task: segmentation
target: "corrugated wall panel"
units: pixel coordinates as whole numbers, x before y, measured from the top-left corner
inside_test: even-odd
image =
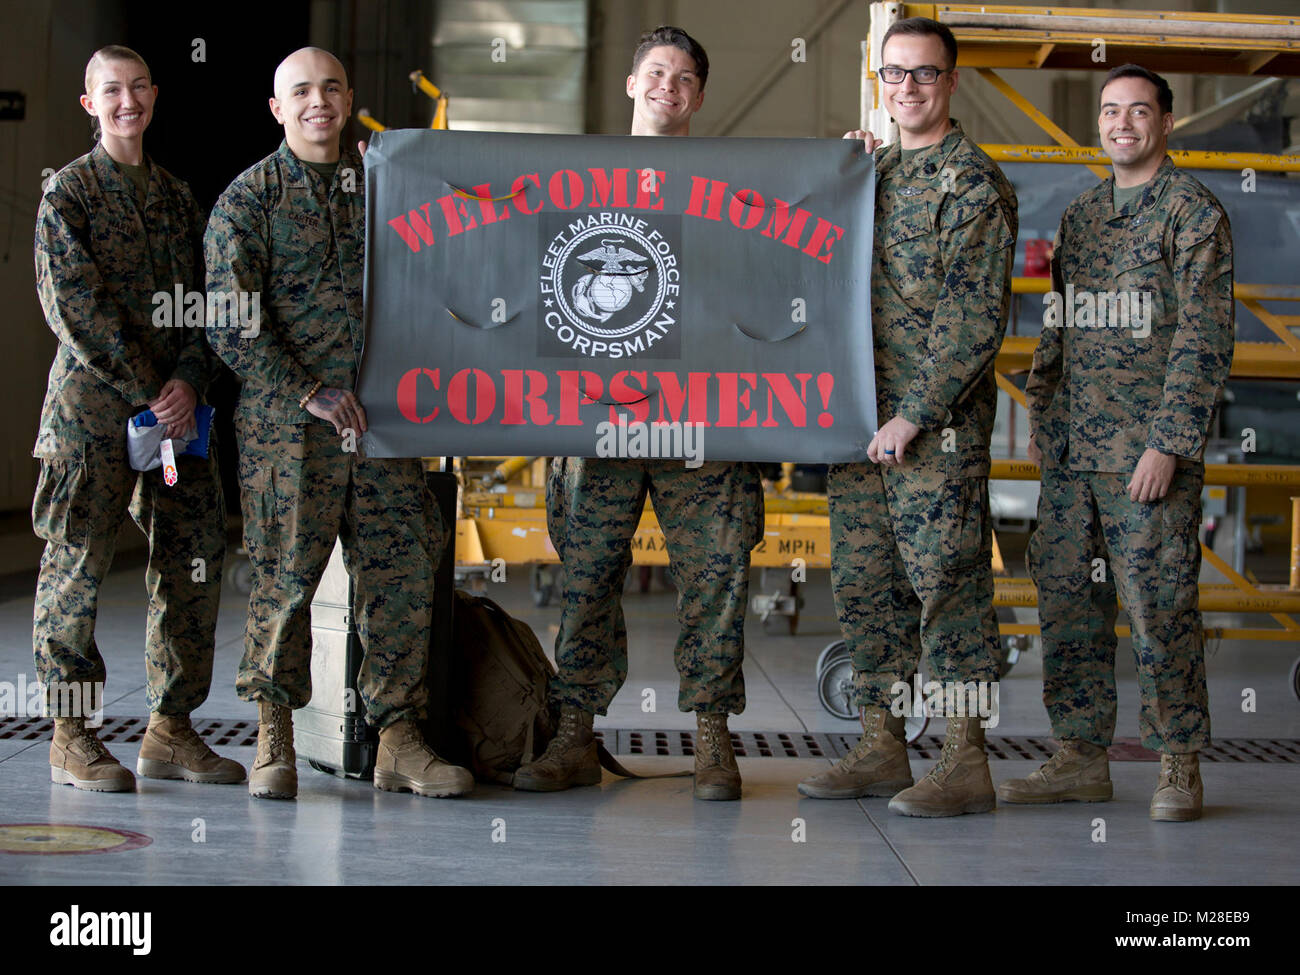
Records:
[[[450,96],[449,125],[453,129],[557,133],[580,133],[584,131],[587,40],[587,0],[444,0],[437,5],[432,45],[435,82]]]

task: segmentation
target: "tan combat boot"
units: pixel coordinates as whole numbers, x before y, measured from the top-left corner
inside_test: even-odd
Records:
[[[259,722],[258,743],[255,761],[248,777],[249,792],[252,797],[278,799],[295,799],[297,791],[296,755],[293,743],[292,712],[290,708],[266,701],[258,700]]]
[[[454,797],[468,794],[474,787],[474,778],[467,769],[453,765],[440,758],[427,744],[415,722],[399,719],[381,730],[374,774],[374,785],[376,789],[393,792],[409,791],[424,797]]]
[[[1199,767],[1199,758],[1196,752],[1184,754],[1161,754],[1161,772],[1158,785],[1150,804],[1150,818],[1155,821],[1172,822],[1197,820],[1201,817],[1203,798],[1203,785]]]
[[[887,708],[863,707],[860,712],[863,733],[858,742],[834,767],[803,780],[797,787],[801,795],[821,799],[853,799],[869,796],[890,797],[914,784],[905,743],[904,717],[892,714]]]
[[[890,810],[903,815],[923,817],[944,817],[992,811],[997,804],[984,749],[984,730],[978,717],[963,718],[949,717],[947,725],[947,734],[939,761],[921,781],[893,797],[889,804]]]
[[[135,791],[135,779],[131,772],[120,764],[99,740],[94,730],[86,727],[84,717],[55,718],[55,728],[50,747],[51,779],[53,783],[70,785],[83,790],[103,792]]]
[[[137,765],[137,774],[143,777],[163,779],[180,779],[196,783],[234,784],[242,782],[246,776],[244,767],[233,760],[218,756],[193,728],[188,715],[163,715],[153,712],[142,742]]]
[[[1093,802],[1110,800],[1114,793],[1109,774],[1107,750],[1102,746],[1076,739],[1063,739],[1059,750],[1044,764],[1025,778],[1005,781],[998,786],[997,794],[1002,801],[1015,804],[1052,803],[1071,801]]]
[[[703,800],[735,800],[741,798],[741,778],[730,738],[726,713],[697,713],[697,730],[695,745],[694,797]]]
[[[574,786],[599,785],[602,775],[593,728],[594,713],[566,705],[562,707],[557,731],[544,752],[536,761],[520,767],[514,774],[512,784],[516,790],[544,792],[564,790]]]

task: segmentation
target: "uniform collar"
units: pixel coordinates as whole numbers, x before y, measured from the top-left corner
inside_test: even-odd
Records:
[[[877,163],[878,175],[897,175],[901,177],[936,178],[943,170],[948,160],[965,138],[960,124],[956,119],[950,118],[951,130],[938,142],[920,149],[907,161],[903,163],[901,141],[886,148]]]
[[[286,177],[287,185],[301,187],[309,185],[305,165],[301,162],[287,145],[287,140],[282,140],[277,153]]]
[[[286,185],[297,187],[311,187],[313,174],[309,174],[309,167],[299,159],[287,145],[287,139],[282,141],[277,153],[286,176]],[[354,149],[342,148],[333,181],[327,189],[332,190],[339,179],[339,174],[345,169],[350,168],[359,174],[362,170],[362,160]]]
[[[127,175],[119,166],[104,147],[102,141],[97,141],[90,154],[91,163],[100,186],[107,192],[126,194],[134,200],[136,196],[135,186]],[[142,154],[143,163],[149,166],[149,184],[146,201],[155,198],[159,193],[162,187],[155,187],[158,178],[158,168],[147,154]]]
[[[1144,185],[1143,192],[1133,200],[1128,201],[1119,211],[1113,211],[1114,175],[1101,186],[1105,193],[1101,198],[1102,202],[1110,206],[1112,211],[1109,221],[1134,217],[1143,212],[1152,209],[1163,194],[1165,187],[1171,176],[1177,168],[1170,157],[1166,154],[1160,166],[1150,179]]]

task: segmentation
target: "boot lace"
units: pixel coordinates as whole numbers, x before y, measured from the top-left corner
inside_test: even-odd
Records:
[[[1191,781],[1192,773],[1191,764],[1186,755],[1172,754],[1169,757],[1167,774],[1170,784],[1184,791],[1191,791]]]
[[[272,706],[270,721],[265,725],[268,735],[267,748],[272,757],[282,756],[287,750],[287,744],[290,737],[290,714],[289,709],[277,706]]]
[[[576,745],[581,737],[583,726],[580,714],[576,711],[566,709],[562,713],[557,732],[552,740],[551,744],[567,749]]]
[[[416,725],[409,721],[403,721],[394,729],[394,733],[391,738],[390,745],[395,748],[414,742],[418,744],[427,746]]]
[[[723,729],[725,725],[725,721],[714,715],[702,715],[700,723],[700,746],[698,750],[703,756],[705,765],[722,765],[725,760],[723,745]],[[728,732],[726,732],[727,741],[731,740]]]
[[[201,760],[206,759],[215,755],[204,739],[187,721],[173,733],[173,737],[196,750],[197,758]]]
[[[583,726],[581,716],[578,712],[566,708],[562,710],[556,731],[541,756],[535,760],[534,765],[564,765],[563,753],[579,745]]]
[[[848,769],[865,758],[875,745],[879,736],[879,724],[874,720],[869,723],[864,722],[863,732],[858,741],[840,761],[840,765]]]
[[[1061,771],[1062,767],[1070,760],[1079,756],[1078,747],[1066,742],[1051,756],[1040,770],[1046,776]]]
[[[965,737],[964,727],[959,734],[951,719],[939,759],[926,777],[936,781],[946,775],[956,761],[956,753]]]
[[[85,750],[88,760],[85,764],[89,765],[106,758],[111,760],[111,756],[107,749],[99,739],[94,731],[81,725],[73,739]]]

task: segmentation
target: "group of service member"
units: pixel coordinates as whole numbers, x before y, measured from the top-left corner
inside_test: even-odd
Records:
[[[811,798],[890,797],[891,810],[916,817],[988,812],[997,804],[1111,799],[1107,752],[1115,727],[1116,592],[1130,615],[1139,676],[1142,743],[1162,755],[1152,819],[1197,819],[1203,799],[1197,754],[1210,740],[1198,587],[1202,453],[1233,353],[1232,246],[1227,216],[1212,194],[1167,157],[1173,98],[1165,80],[1136,64],[1111,69],[1102,88],[1099,134],[1114,176],[1069,204],[1056,237],[1051,271],[1057,292],[1144,292],[1151,302],[1150,329],[1044,327],[1028,383],[1031,458],[1044,466],[1038,526],[1029,551],[1042,617],[1045,704],[1061,749],[1028,778],[991,785],[981,717],[950,714],[940,760],[916,782],[891,691],[928,654],[932,677],[952,687],[998,680],[988,481],[996,392],[993,368],[1009,315],[1018,205],[1009,181],[948,114],[958,80],[956,40],[936,21],[910,17],[886,32],[878,77],[900,140],[885,148],[867,131],[846,133],[875,154],[877,185],[871,295],[879,426],[863,462],[832,465],[828,477],[834,602],[851,655],[863,736],[837,765],[797,785]],[[438,797],[469,793],[473,776],[437,756],[421,736],[434,577],[446,533],[416,460],[362,458],[339,441],[366,432],[366,411],[354,393],[363,338],[364,194],[356,190],[364,153],[339,148],[353,100],[342,64],[319,48],[297,50],[276,69],[271,110],[286,132],[281,148],[236,178],[206,221],[186,186],[143,154],[157,90],[140,55],[112,46],[91,57],[82,103],[101,129],[96,148],[54,175],[39,208],[35,253],[41,302],[59,342],[34,455],[42,461],[32,520],[45,545],[36,598],[33,647],[43,682],[101,686],[106,673],[93,636],[97,596],[125,509],[149,537],[147,658],[150,717],[136,769],[141,776],[242,783],[246,770],[209,749],[188,718],[209,692],[225,517],[215,457],[182,459],[178,486],[129,466],[123,429],[145,407],[177,437],[191,430],[200,396],[224,362],[244,382],[235,418],[241,503],[253,581],[237,693],[259,706],[259,746],[247,780],[253,797],[294,798],[297,788],[291,714],[310,700],[310,603],[337,537],[354,583],[364,657],[358,683],[370,722],[380,729],[375,787]],[[647,492],[666,536],[677,593],[679,709],[696,713],[695,797],[738,800],[742,783],[726,721],[744,709],[743,638],[751,550],[763,533],[763,485],[754,463],[555,458],[547,487],[548,529],[564,567],[564,597],[550,697],[558,729],[543,753],[514,774],[515,789],[552,792],[602,781],[592,720],[605,712],[628,674],[621,588]],[[627,82],[634,136],[686,136],[707,84],[708,55],[684,30],[664,26],[641,37]],[[50,755],[52,780],[102,792],[134,789],[134,779],[79,716],[57,716]],[[262,295],[260,327],[156,328],[150,297],[174,289]],[[194,582],[194,558],[207,563],[206,582]]]

